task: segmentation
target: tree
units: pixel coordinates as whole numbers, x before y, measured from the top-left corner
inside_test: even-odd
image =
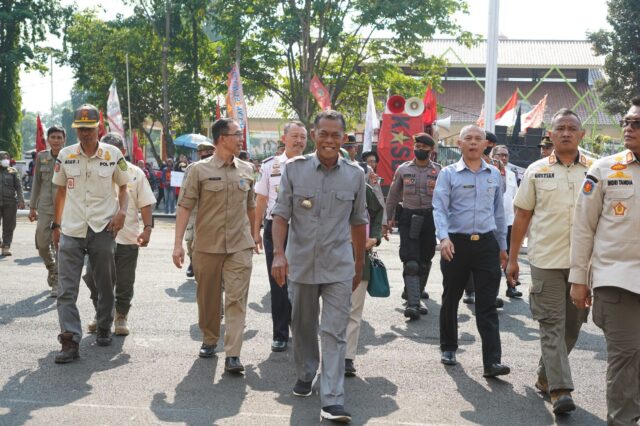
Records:
[[[596,55],[606,55],[604,69],[608,78],[597,82],[596,87],[608,111],[613,114],[624,114],[628,110],[629,100],[640,93],[640,45],[640,3],[636,0],[609,0],[607,21],[612,26],[612,31],[601,30],[587,35],[592,44]]]
[[[3,0],[0,4],[0,150],[8,150],[14,158],[20,158],[22,149],[22,138],[20,129],[21,121],[21,100],[19,82],[19,73],[21,65],[28,69],[45,69],[46,56],[45,52],[37,48],[37,44],[45,40],[48,32],[57,36],[65,28],[72,11],[72,7],[62,7],[59,0]]]
[[[36,128],[36,114],[30,111],[22,110],[22,117],[20,129],[23,149],[24,151],[28,151],[35,148]]]
[[[369,82],[374,86],[374,92],[382,95],[390,87],[403,94],[422,96],[428,82],[438,89],[443,62],[434,58],[425,58],[421,43],[437,32],[455,36],[463,43],[472,43],[474,39],[470,33],[463,31],[451,16],[454,12],[468,10],[464,0],[407,0],[400,2],[381,0],[239,0],[231,2],[224,0],[213,0],[209,13],[210,24],[223,43],[222,56],[228,58],[227,66],[240,58],[243,79],[280,96],[286,109],[295,112],[307,126],[318,108],[309,90],[310,80],[317,74],[330,92],[333,107],[345,112],[351,121],[361,121]],[[394,34],[389,38],[375,37],[381,33]]]

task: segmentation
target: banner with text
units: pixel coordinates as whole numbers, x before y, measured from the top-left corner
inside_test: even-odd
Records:
[[[423,131],[422,116],[411,117],[403,113],[401,114],[383,114],[382,123],[379,134],[379,139],[377,150],[380,161],[377,167],[377,172],[379,176],[383,178],[382,186],[389,186],[392,181],[393,175],[399,165],[414,158],[413,153],[413,135]]]

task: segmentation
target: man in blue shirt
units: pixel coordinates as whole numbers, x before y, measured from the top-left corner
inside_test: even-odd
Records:
[[[499,322],[495,302],[498,292],[502,269],[506,264],[506,229],[500,171],[486,163],[481,157],[487,144],[485,131],[474,125],[463,127],[457,143],[462,152],[462,158],[456,163],[446,167],[440,172],[436,185],[433,202],[436,233],[441,245],[441,268],[443,275],[443,291],[440,323],[441,361],[446,365],[456,365],[455,353],[458,347],[457,338],[457,318],[459,302],[469,277],[472,273],[476,292],[476,322],[482,341],[484,377],[492,377],[509,374],[510,368],[501,364],[501,346],[499,332]]]

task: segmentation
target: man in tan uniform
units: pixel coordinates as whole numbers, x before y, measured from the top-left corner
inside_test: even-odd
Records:
[[[574,389],[568,357],[577,340],[580,329],[587,318],[589,312],[577,310],[571,303],[569,296],[569,275],[570,233],[575,205],[588,165],[588,159],[578,151],[578,146],[585,133],[578,115],[567,109],[561,109],[552,117],[550,135],[556,149],[549,157],[538,160],[528,167],[514,201],[516,211],[511,233],[510,255],[507,270],[507,282],[516,282],[519,273],[518,256],[524,238],[530,225],[528,251],[532,280],[530,292],[530,306],[533,318],[539,322],[542,354],[538,369],[538,379],[535,386],[544,393],[550,392],[554,413],[558,414],[572,411],[576,408],[570,393]]]
[[[224,117],[213,124],[212,132],[217,150],[212,157],[195,163],[190,169],[184,187],[184,193],[179,205],[176,221],[173,261],[178,268],[182,267],[185,254],[182,242],[191,211],[197,204],[198,210],[196,218],[193,262],[197,283],[197,298],[199,317],[199,324],[204,340],[199,353],[200,357],[212,357],[220,334],[222,282],[225,282],[225,328],[224,349],[226,354],[225,371],[235,373],[245,371],[239,359],[241,350],[245,321],[249,282],[252,268],[252,253],[256,246],[252,237],[255,209],[253,167],[248,163],[237,158],[241,148],[243,134],[237,122]]]
[[[54,164],[60,150],[64,147],[66,139],[66,132],[64,128],[57,126],[53,126],[47,130],[47,139],[50,149],[40,152],[35,159],[35,167],[31,193],[29,218],[30,222],[37,220],[35,243],[40,256],[43,260],[48,271],[48,284],[51,289],[51,297],[57,297],[58,288],[57,253],[53,246],[51,226],[54,213],[54,201],[57,187],[52,181]]]
[[[73,126],[77,131],[79,143],[62,149],[58,155],[54,168],[53,183],[58,186],[54,203],[54,220],[51,226],[54,245],[59,248],[58,255],[59,293],[57,299],[57,308],[61,331],[58,337],[63,349],[55,357],[55,363],[68,363],[78,358],[82,332],[79,311],[76,305],[84,259],[87,254],[93,267],[98,294],[97,309],[97,333],[96,342],[99,347],[111,345],[111,326],[113,322],[114,296],[113,290],[116,274],[114,257],[115,249],[115,237],[124,224],[128,203],[127,184],[129,180],[127,164],[120,151],[112,146],[98,142],[99,113],[95,106],[86,104],[76,109]],[[118,196],[114,198],[114,183],[118,188]]]
[[[185,275],[190,278],[194,276],[192,260],[193,250],[193,243],[195,235],[194,228],[195,230],[195,223],[197,212],[197,205],[192,211],[187,226],[184,237],[187,247],[187,256],[191,259]],[[197,151],[200,161],[213,155],[215,148],[213,144],[203,141],[197,145]],[[182,200],[184,192],[184,184],[188,175],[188,173],[193,163],[191,163],[186,169],[182,187],[178,197],[178,203]]]
[[[607,344],[608,363],[607,374],[607,421],[609,425],[636,425],[640,417],[640,283],[638,279],[640,272],[640,202],[638,190],[640,186],[640,96],[632,99],[632,106],[622,121],[626,151],[597,160],[586,176],[576,207],[572,235],[571,268],[569,280],[572,284],[571,296],[576,306],[582,309],[590,306],[592,301],[589,287],[593,288],[593,321],[603,330]]]

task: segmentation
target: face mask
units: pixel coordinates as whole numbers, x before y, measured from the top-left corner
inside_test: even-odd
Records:
[[[5,168],[8,168],[10,165],[10,160],[8,159],[4,159],[0,161],[0,165]]]
[[[492,147],[486,147],[483,152],[485,156],[486,155],[489,156],[492,150]]]
[[[428,151],[423,150],[419,149],[420,150],[414,150],[414,152],[416,159],[423,161],[427,159],[429,156],[430,152]]]

